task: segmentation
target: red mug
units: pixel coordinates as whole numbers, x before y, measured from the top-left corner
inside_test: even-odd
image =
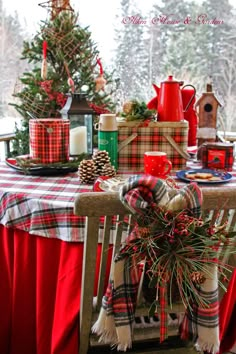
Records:
[[[152,151],[149,152],[145,152],[144,155],[144,170],[146,174],[149,174],[156,177],[162,178],[166,178],[170,171],[172,167],[172,164],[170,160],[168,160],[166,152]]]

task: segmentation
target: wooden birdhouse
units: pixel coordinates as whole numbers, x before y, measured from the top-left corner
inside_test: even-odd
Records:
[[[198,117],[198,129],[197,133],[198,145],[199,146],[206,142],[215,142],[217,133],[216,129],[217,127],[217,112],[218,106],[222,106],[221,104],[212,91],[212,85],[207,83],[206,91],[198,100],[195,105]]]

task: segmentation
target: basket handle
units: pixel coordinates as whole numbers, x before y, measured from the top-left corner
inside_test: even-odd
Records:
[[[125,147],[139,135],[137,133],[133,133],[133,134],[119,144],[118,148],[118,152],[119,152]]]
[[[166,139],[171,145],[184,159],[189,160],[190,160],[190,155],[179,147],[179,146],[172,137],[168,135],[164,135],[164,136]]]

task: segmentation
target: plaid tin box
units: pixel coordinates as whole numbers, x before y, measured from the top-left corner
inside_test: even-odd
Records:
[[[40,163],[48,163],[65,162],[69,160],[69,137],[70,121],[67,119],[32,119],[29,121],[30,143],[30,156],[35,159],[38,159]]]
[[[228,171],[232,171],[234,160],[234,144],[232,143],[223,143],[219,142],[211,143],[207,142],[203,144],[202,144],[199,150],[200,158],[201,159],[203,168],[219,169],[223,169]]]
[[[172,170],[178,170],[186,167],[186,162],[189,157],[187,153],[188,133],[188,121],[172,122],[145,122],[134,121],[130,122],[118,122],[118,141],[119,145],[118,150],[118,172],[127,171],[143,172],[144,168],[144,164],[143,160],[145,151],[159,151],[166,152],[168,157],[172,161]]]

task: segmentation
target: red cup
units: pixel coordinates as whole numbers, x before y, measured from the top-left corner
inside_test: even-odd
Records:
[[[164,179],[165,179],[171,170],[172,166],[172,164],[170,160],[168,160],[167,155],[165,152],[153,151],[154,152],[149,151],[151,152],[145,152],[144,155],[144,170],[146,174],[150,174],[150,175]]]

